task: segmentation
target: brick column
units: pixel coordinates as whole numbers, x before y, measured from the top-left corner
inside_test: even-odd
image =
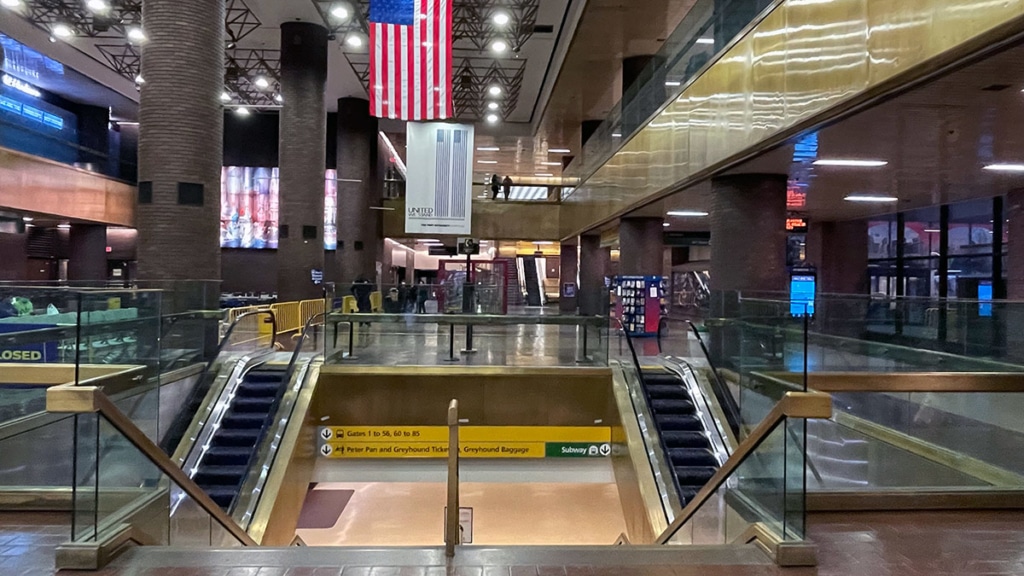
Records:
[[[143,0],[142,12],[148,41],[143,44],[141,73],[145,80],[140,94],[139,187],[137,226],[139,231],[138,268],[140,280],[220,279],[219,216],[221,166],[223,153],[223,111],[220,96],[224,88],[224,68],[225,6],[223,2],[206,0]]]
[[[712,179],[711,242],[711,289],[729,291],[746,290],[769,291],[783,291],[787,285],[785,220],[787,175],[746,174]]]
[[[601,247],[601,240],[599,235],[585,235],[579,237],[580,245],[579,270],[580,283],[579,292],[579,315],[599,315],[606,313],[608,302],[604,279],[610,254],[608,250]]]
[[[807,246],[808,262],[816,266],[818,271],[818,290],[822,293],[845,294],[868,294],[869,286],[867,270],[868,258],[867,222],[863,220],[834,222],[811,222],[807,236]]]
[[[82,281],[101,282],[107,280],[107,229],[105,225],[73,224],[69,232],[69,242],[68,281]]]
[[[281,93],[283,101],[280,117],[279,163],[280,173],[280,234],[278,252],[278,301],[316,299],[322,296],[321,288],[312,283],[311,269],[324,270],[324,253],[323,240],[326,140],[326,113],[324,93],[327,71],[327,56],[328,32],[323,26],[304,22],[287,22],[281,25]]]
[[[560,293],[559,306],[560,312],[568,314],[575,314],[577,311],[579,297],[578,292],[579,288],[578,283],[578,266],[579,262],[578,247],[575,243],[562,242],[560,248],[560,277],[559,281],[560,287]],[[577,291],[577,295],[572,297],[565,296],[564,288],[567,283],[576,284]]]
[[[619,229],[620,249],[620,275],[651,276],[663,276],[664,268],[663,218],[627,218],[620,221]]]
[[[339,284],[349,284],[361,276],[372,282],[376,277],[376,263],[380,258],[383,241],[380,212],[370,208],[379,205],[382,187],[377,167],[378,157],[378,130],[377,119],[369,115],[369,101],[359,98],[342,98],[338,100],[337,141],[338,195],[338,247],[336,254],[339,264]]]

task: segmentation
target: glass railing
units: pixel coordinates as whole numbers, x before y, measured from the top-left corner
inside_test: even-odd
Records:
[[[757,20],[777,0],[697,0],[631,85],[624,89],[621,101],[614,106],[609,115],[594,132],[563,176],[570,181],[583,182],[610,159],[632,136],[642,128],[669,102],[679,97],[692,80],[699,76],[732,42],[746,27]],[[574,189],[567,187],[563,193],[563,200],[571,196]]]
[[[501,366],[607,366],[609,341],[608,319],[603,317],[543,315],[443,314],[354,314],[332,313],[327,317],[324,344],[326,363],[344,363],[378,365],[446,365],[453,364]]]

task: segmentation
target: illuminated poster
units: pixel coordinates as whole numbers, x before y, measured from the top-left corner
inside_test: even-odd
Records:
[[[408,161],[406,199],[405,232],[418,234],[471,234],[471,216],[474,126],[433,122],[408,122],[407,127],[407,151]]]
[[[278,249],[279,229],[279,168],[231,166],[222,168],[220,230],[220,247],[225,248],[254,249]],[[325,177],[324,248],[333,251],[337,246],[337,183],[336,170],[327,170]]]

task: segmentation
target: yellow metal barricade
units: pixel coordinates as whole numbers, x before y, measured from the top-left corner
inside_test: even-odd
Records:
[[[352,314],[358,312],[358,304],[356,298],[350,295],[348,296],[344,296],[342,300],[342,313],[347,314]]]
[[[371,313],[379,313],[383,312],[383,298],[382,293],[378,291],[375,291],[370,294]]]
[[[299,303],[301,326],[304,327],[310,318],[322,313],[325,311],[325,303],[323,299],[318,299],[316,300],[310,300],[300,301]]]
[[[273,304],[270,308],[275,312],[277,323],[277,332],[280,334],[291,332],[302,329],[302,323],[299,302],[286,302]]]

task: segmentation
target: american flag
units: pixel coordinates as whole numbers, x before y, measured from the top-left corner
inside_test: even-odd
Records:
[[[451,41],[452,17],[451,0],[370,0],[370,71],[369,88],[371,113],[377,117],[416,121],[423,120],[442,120],[452,117]]]

